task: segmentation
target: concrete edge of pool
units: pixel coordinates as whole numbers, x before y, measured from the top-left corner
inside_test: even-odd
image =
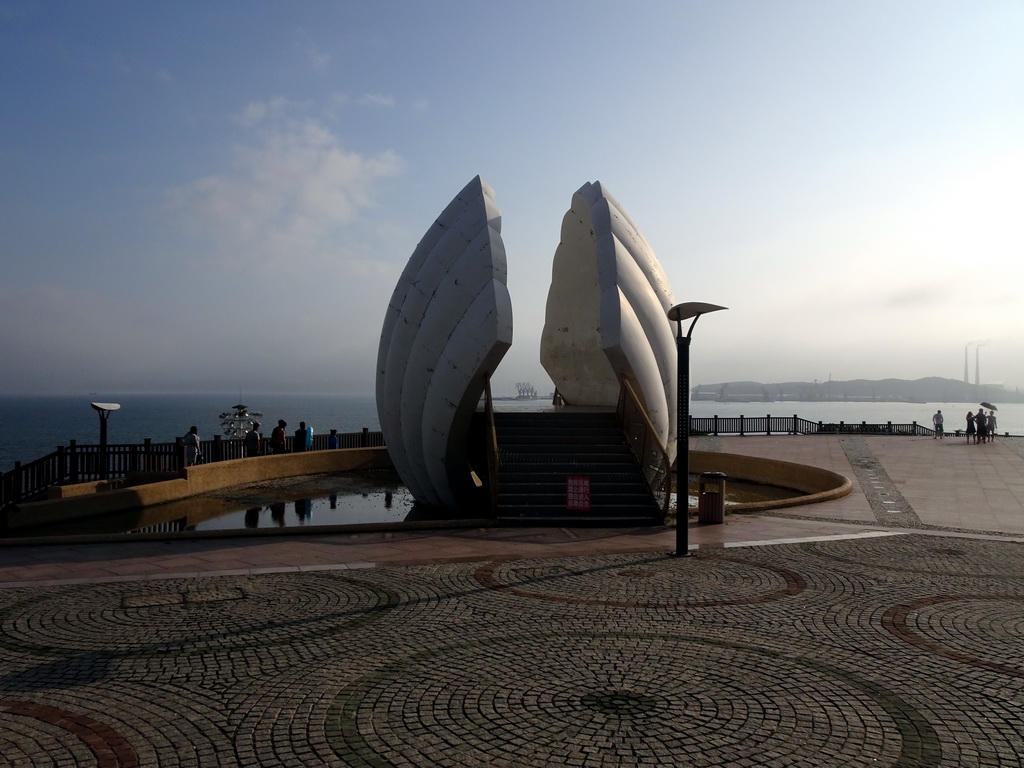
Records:
[[[847,477],[827,469],[793,462],[729,453],[701,451],[690,451],[690,471],[694,474],[709,472],[722,472],[729,478],[789,489],[799,493],[790,498],[731,504],[725,509],[729,513],[756,512],[788,507],[808,505],[845,497],[853,492],[853,485]]]

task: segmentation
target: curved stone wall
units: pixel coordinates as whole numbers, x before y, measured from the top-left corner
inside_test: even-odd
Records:
[[[691,472],[695,474],[706,472],[723,472],[728,477],[751,482],[791,489],[801,494],[791,498],[731,505],[726,508],[728,512],[751,512],[817,503],[847,496],[853,491],[852,482],[841,474],[822,468],[785,461],[727,453],[700,451],[690,451],[689,466]]]
[[[506,284],[506,256],[500,233],[501,219],[491,188],[478,175],[451,201],[418,244],[399,279],[386,312],[378,352],[376,394],[379,423],[396,469],[417,502],[459,510],[474,503],[479,493],[472,478],[467,445],[471,419],[484,390],[487,375],[494,370],[512,343],[512,307]]]
[[[573,196],[570,209],[563,218],[560,243],[556,249],[541,341],[541,363],[569,405],[616,406],[622,376],[632,381],[670,458],[675,456],[676,366],[675,339],[666,314],[672,305],[672,291],[651,246],[615,198],[598,182],[584,184]]]

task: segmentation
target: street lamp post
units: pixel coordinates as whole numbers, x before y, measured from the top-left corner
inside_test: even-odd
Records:
[[[107,449],[107,423],[110,413],[121,408],[120,404],[112,403],[91,403],[91,407],[98,412],[100,420],[100,479],[105,480],[109,478],[109,471]]]
[[[668,312],[668,320],[676,322],[677,374],[677,429],[676,484],[677,510],[676,523],[676,557],[690,556],[688,543],[689,479],[689,397],[690,393],[689,378],[689,350],[692,332],[697,320],[703,314],[728,308],[719,305],[697,302],[686,302],[672,307]],[[682,320],[692,319],[685,337],[682,332]]]

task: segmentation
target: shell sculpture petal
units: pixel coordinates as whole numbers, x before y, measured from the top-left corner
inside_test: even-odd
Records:
[[[416,247],[395,288],[383,324],[377,362],[376,397],[380,426],[395,468],[418,503],[462,510],[478,495],[467,456],[470,424],[484,390],[486,376],[494,370],[512,343],[512,308],[506,284],[506,255],[500,234],[501,220],[491,187],[477,176],[447,206]]]
[[[650,245],[616,199],[598,182],[584,184],[573,196],[570,210],[563,217],[560,243],[556,249],[541,341],[541,363],[569,405],[616,406],[622,377],[628,378],[637,390],[671,460],[675,456],[676,398],[676,361],[675,338],[666,314],[673,304],[670,286]]]

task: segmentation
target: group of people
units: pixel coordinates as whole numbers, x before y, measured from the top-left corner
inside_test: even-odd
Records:
[[[983,408],[979,408],[977,414],[969,411],[966,416],[966,430],[967,442],[970,443],[973,437],[975,443],[984,443],[995,439],[997,424],[994,410],[990,410],[987,414]],[[944,435],[944,418],[940,409],[933,415],[933,423],[935,434],[933,439],[942,439]]]
[[[996,433],[996,417],[994,411],[990,411],[986,414],[983,408],[979,408],[977,414],[968,413],[966,417],[967,423],[966,429],[967,441],[969,444],[973,435],[975,443],[983,443],[994,440]]]
[[[268,446],[269,453],[275,455],[289,452],[286,434],[287,422],[281,418],[271,433]],[[304,452],[311,449],[313,431],[303,420],[293,434],[292,452]],[[258,456],[263,454],[263,439],[259,431],[260,423],[255,422],[245,436],[246,457]]]
[[[313,438],[313,429],[302,420],[293,435],[291,452],[297,453],[312,450]],[[280,419],[276,427],[272,430],[268,445],[269,454],[283,454],[289,452],[286,435],[287,421]],[[259,431],[260,423],[254,422],[251,429],[245,435],[246,457],[258,456],[263,454],[263,438]],[[335,429],[331,429],[328,439],[328,449],[334,449],[339,447],[339,438]]]
[[[273,430],[266,446],[260,430],[261,424],[254,421],[244,437],[245,457],[253,457],[268,454],[283,454],[289,452],[286,429],[288,424],[282,418]],[[185,455],[186,466],[192,466],[202,462],[201,444],[197,426],[192,426],[184,437]],[[304,452],[312,449],[313,431],[303,420],[293,435],[291,452]],[[339,437],[335,429],[331,429],[328,439],[328,448],[335,449],[340,447]]]

